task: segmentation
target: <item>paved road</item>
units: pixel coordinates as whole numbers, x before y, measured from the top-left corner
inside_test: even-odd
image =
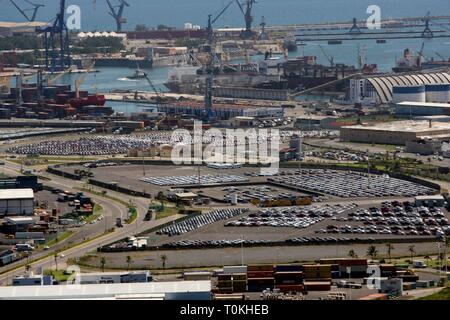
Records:
[[[121,200],[127,202],[131,199],[133,203],[137,208],[138,213],[138,217],[133,224],[125,225],[123,228],[117,229],[113,232],[82,244],[59,252],[65,256],[58,259],[61,264],[66,263],[68,259],[72,258],[79,257],[99,247],[149,229],[173,220],[179,218],[179,216],[174,216],[156,221],[143,222],[143,220],[148,207],[148,199],[136,197],[132,197],[108,190],[108,195]],[[105,222],[84,227],[74,236],[69,239],[73,242],[81,242],[83,238],[89,237],[90,238],[103,234],[106,228],[108,229],[114,226],[115,222],[115,218],[121,216],[125,218],[128,210],[125,206],[117,202],[85,192],[85,193],[102,206],[104,210]],[[45,181],[45,185],[70,191],[79,191],[75,189],[83,186],[85,182],[67,179],[45,173],[40,173],[42,176],[50,178],[52,181]],[[13,264],[0,268],[0,272],[4,272],[0,276],[0,284],[9,284],[13,276],[24,274],[25,268],[21,267],[13,271],[5,272],[13,267],[24,263],[23,260]],[[54,267],[55,261],[53,254],[51,256],[30,264],[33,269],[41,268],[45,269]],[[67,240],[45,252],[40,252],[32,256],[33,260],[43,257],[67,245]],[[20,165],[15,164],[7,161],[3,169],[6,173],[17,174],[20,170]]]

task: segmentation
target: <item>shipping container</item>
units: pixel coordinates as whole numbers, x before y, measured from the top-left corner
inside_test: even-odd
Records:
[[[275,279],[273,278],[256,278],[254,279],[248,279],[247,282],[249,286],[252,285],[261,285],[272,284],[272,286],[275,282]]]
[[[273,272],[271,271],[263,271],[259,272],[249,272],[248,271],[247,276],[250,280],[250,278],[264,278],[273,277]]]
[[[304,284],[306,291],[330,291],[331,289],[331,283],[329,282],[305,282]]]
[[[223,269],[223,273],[226,274],[243,273],[247,273],[247,266],[224,266]]]
[[[261,271],[268,272],[273,272],[274,268],[273,265],[250,265],[248,266],[247,267],[247,272],[263,272]]]
[[[275,285],[275,289],[279,289],[281,293],[295,292],[300,293],[298,292],[303,292],[305,291],[305,287],[304,286],[300,284],[301,285]]]
[[[218,287],[221,288],[231,288],[232,286],[232,282],[231,280],[229,281],[218,281]]]
[[[219,282],[220,280],[231,281],[232,279],[232,275],[230,274],[219,274],[218,277]]]
[[[247,280],[247,274],[245,273],[236,273],[232,275],[233,279],[233,281],[242,281]]]
[[[292,264],[288,265],[276,265],[275,268],[275,272],[290,272],[303,271],[303,266],[299,264]]]
[[[372,294],[365,297],[363,297],[357,300],[388,300],[388,295],[386,294]]]

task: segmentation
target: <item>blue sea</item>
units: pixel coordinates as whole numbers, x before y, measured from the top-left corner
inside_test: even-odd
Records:
[[[425,16],[429,11],[431,15],[441,15],[450,14],[450,0],[280,0],[259,0],[254,6],[255,25],[259,24],[263,15],[268,24],[294,24],[351,21],[354,16],[359,20],[368,19],[367,9],[369,5],[378,5],[381,9],[382,19],[415,16]],[[300,47],[298,52],[289,54],[291,58],[302,55],[316,55],[320,64],[329,64],[324,52],[329,56],[333,56],[336,63],[357,65],[358,47],[366,49],[366,63],[376,63],[381,71],[389,71],[395,64],[396,59],[401,56],[405,47],[418,52],[424,42],[424,57],[437,59],[437,53],[450,58],[450,38],[435,38],[433,39],[413,39],[389,40],[384,44],[377,44],[375,40],[345,41],[340,45],[329,45],[325,42],[307,42],[305,46]],[[144,24],[152,28],[162,24],[181,28],[187,22],[205,27],[208,14],[216,14],[231,0],[128,0],[131,6],[125,9],[125,16],[129,22],[123,26],[125,30],[133,30],[136,24]],[[99,68],[100,73],[88,75],[82,87],[93,92],[107,92],[115,89],[150,90],[146,81],[132,81],[123,79],[134,71],[126,68]],[[81,7],[81,26],[84,31],[105,30],[115,30],[114,20],[109,16],[106,0],[66,0],[67,5],[76,4]],[[229,9],[216,23],[215,27],[240,27],[245,23],[237,5],[233,4]],[[8,0],[0,0],[0,21],[24,21],[21,16]],[[40,10],[37,17],[38,21],[51,21],[57,10],[59,0],[35,0],[34,2],[46,4],[45,8]],[[167,78],[169,68],[158,68],[147,71],[160,90],[165,90],[163,84]],[[133,112],[140,108],[115,102],[114,106],[117,111]],[[63,83],[73,83],[79,75],[66,75],[57,81]],[[450,25],[442,26],[431,24],[433,30],[445,30],[450,34]],[[25,7],[29,7],[24,0],[16,0]],[[115,4],[119,0],[110,0]]]

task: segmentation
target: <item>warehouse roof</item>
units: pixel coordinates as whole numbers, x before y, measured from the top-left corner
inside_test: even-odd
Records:
[[[14,287],[0,287],[0,299],[35,299],[44,300],[83,299],[115,299],[129,295],[147,295],[173,293],[205,293],[211,291],[211,281],[177,281],[175,282],[161,282],[139,283],[111,284],[77,285],[32,286]]]
[[[34,194],[33,189],[2,189],[4,190],[0,190],[0,200],[8,200],[12,199],[16,200],[25,199],[34,199]]]
[[[30,22],[24,22],[20,23],[14,22],[1,22],[0,20],[0,28],[12,28],[31,27],[31,28],[42,27],[46,26],[49,24],[46,22],[36,22],[38,21]]]
[[[446,72],[437,72],[433,73],[419,73],[398,75],[388,76],[370,77],[366,78],[372,85],[375,89],[382,102],[385,103],[392,101],[393,97],[393,87],[396,86],[425,85],[423,84],[445,84],[450,83],[450,74]]]
[[[450,108],[450,104],[448,103],[439,103],[421,102],[413,102],[405,101],[395,104],[398,106],[408,106],[406,107],[413,106],[436,108]]]
[[[369,125],[358,125],[341,127],[344,129],[367,130],[385,131],[396,132],[418,132],[416,133],[425,132],[432,132],[442,130],[450,130],[450,123],[442,122],[432,122],[431,128],[429,121],[392,121],[394,122],[380,123]]]

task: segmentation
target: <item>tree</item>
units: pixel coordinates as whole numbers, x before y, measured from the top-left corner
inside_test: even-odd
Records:
[[[55,266],[56,271],[58,271],[58,252],[55,252],[54,256]]]
[[[428,266],[429,268],[429,264],[430,260],[432,260],[431,256],[427,255],[423,258],[426,259],[427,268]]]
[[[388,243],[386,244],[388,256],[389,257],[389,261],[392,262],[392,258],[391,253],[394,248],[394,246],[390,243]]]
[[[413,260],[416,253],[415,249],[415,245],[412,245],[408,247],[408,251],[410,252],[411,256],[411,263],[413,263]]]
[[[357,258],[358,256],[353,249],[351,249],[348,254],[349,257],[353,258]]]
[[[31,269],[31,267],[28,263],[25,267],[26,272],[29,273]]]
[[[127,267],[127,271],[129,271],[130,267],[130,266],[133,262],[132,257],[128,255],[126,258]]]
[[[376,256],[377,258],[378,252],[377,248],[373,245],[372,245],[368,247],[366,254],[367,256],[371,257],[372,260],[375,260]]]
[[[100,264],[102,272],[104,272],[104,268],[106,263],[106,260],[103,256],[100,260]]]
[[[165,255],[161,255],[160,257],[162,264],[163,269],[164,271],[166,266],[167,256]]]

